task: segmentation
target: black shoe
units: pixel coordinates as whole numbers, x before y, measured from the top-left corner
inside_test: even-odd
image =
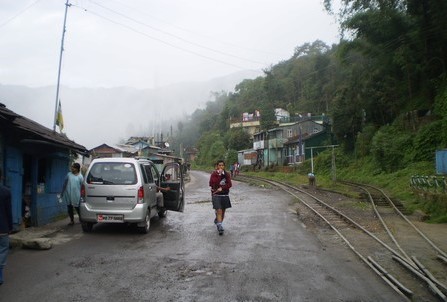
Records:
[[[220,224],[221,225],[217,225],[217,229],[220,236],[221,235],[224,233],[224,229],[222,225]]]

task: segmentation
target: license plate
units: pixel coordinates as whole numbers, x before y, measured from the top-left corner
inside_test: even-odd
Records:
[[[123,215],[110,215],[98,214],[97,217],[97,221],[100,222],[114,222],[121,223],[125,220],[124,219]]]

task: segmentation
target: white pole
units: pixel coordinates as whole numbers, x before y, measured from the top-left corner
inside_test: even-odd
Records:
[[[53,131],[57,130],[56,129],[56,123],[58,111],[59,90],[60,82],[61,68],[62,60],[62,56],[64,48],[64,40],[66,28],[66,23],[68,7],[72,5],[70,3],[69,5],[69,0],[67,0],[65,4],[65,10],[63,28],[61,44],[59,60],[58,74],[57,81],[56,95],[55,108],[54,118],[53,125]]]
[[[335,182],[336,180],[336,169],[335,154],[335,150],[333,145],[332,147],[332,181]]]
[[[313,157],[313,147],[309,148],[311,149],[311,170],[312,174],[314,174],[314,170]]]

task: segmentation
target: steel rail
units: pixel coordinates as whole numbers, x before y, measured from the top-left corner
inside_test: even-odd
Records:
[[[447,254],[442,250],[434,243],[420,230],[396,207],[394,203],[389,197],[382,189],[369,185],[364,185],[362,186],[370,187],[381,192],[386,199],[396,212],[425,240],[442,256],[447,259]]]
[[[401,252],[405,255],[410,262],[407,261],[405,268],[408,264],[412,266],[411,272],[418,271],[422,274],[427,278],[419,278],[426,282],[430,289],[443,300],[445,299],[445,295],[439,295],[440,291],[441,292],[447,293],[447,287],[433,276],[428,269],[423,266],[414,256],[410,258],[407,254],[401,247],[397,241],[395,237],[391,232],[383,219],[381,214],[377,209],[374,199],[371,194],[366,188],[367,187],[371,188],[378,191],[385,197],[387,201],[396,213],[408,223],[417,231],[419,235],[423,234],[422,238],[426,240],[433,247],[437,247],[407,218],[403,214],[395,205],[392,201],[384,191],[380,189],[370,185],[364,185],[345,181],[341,181],[341,183],[347,184],[361,189],[366,192],[371,203],[374,209],[377,216],[386,230],[388,234],[391,239],[396,245]],[[435,251],[439,252],[439,248]],[[427,279],[431,281],[427,283]]]
[[[257,179],[261,181],[269,183],[275,186],[280,186],[285,191],[299,200],[308,208],[327,223],[346,243],[354,253],[358,255],[360,259],[376,272],[385,282],[402,296],[408,299],[405,295],[410,295],[413,293],[398,282],[395,278],[388,274],[383,272],[376,264],[359,253],[343,234],[322,215],[316,210],[301,198],[292,192],[284,188],[284,187],[292,189],[308,196],[320,204],[334,212],[345,220],[352,224],[375,240],[393,254],[392,258],[396,260],[411,272],[416,272],[416,273],[420,280],[425,281],[432,293],[436,295],[444,301],[445,301],[445,297],[441,291],[437,287],[438,284],[444,290],[444,285],[435,279],[432,279],[423,272],[414,260],[407,255],[397,242],[394,237],[386,226],[386,223],[381,219],[382,224],[392,239],[393,242],[405,256],[405,259],[396,251],[372,233],[367,230],[362,226],[344,214],[313,195],[292,185],[278,181],[274,181],[258,177],[250,176],[250,179]],[[363,188],[362,189],[369,194],[368,195],[375,209],[375,204],[369,191]],[[376,208],[375,210],[377,217],[381,217]],[[398,209],[394,206],[397,211]]]
[[[437,287],[442,288],[440,289],[444,292],[447,292],[447,287],[436,279],[426,267],[414,256],[412,258],[414,263],[415,263],[421,272],[425,275],[433,282],[435,283]]]
[[[445,296],[441,290],[439,290],[432,280],[431,280],[424,274],[418,269],[415,269],[406,262],[402,262],[402,258],[400,258],[393,256],[393,260],[394,259],[399,262],[416,276],[420,279],[427,283],[427,284],[432,292],[438,296],[443,301],[447,301],[447,297]]]
[[[359,252],[343,234],[324,216],[305,201],[294,193],[285,188],[291,188],[312,198],[322,205],[328,208],[356,227],[360,229],[368,235],[372,237],[393,254],[393,257],[399,258],[402,262],[408,263],[399,254],[383,242],[373,234],[351,219],[336,209],[332,207],[323,201],[306,192],[288,184],[256,177],[250,177],[250,179],[257,179],[264,182],[269,183],[275,186],[280,186],[283,190],[296,198],[309,209],[331,227],[358,257],[369,267],[396,292],[407,301],[412,301],[406,296],[414,294],[409,290],[398,282],[394,282],[396,279],[389,274],[385,274],[378,269],[375,265]]]
[[[381,272],[392,282],[397,286],[408,296],[412,296],[413,294],[413,292],[402,284],[395,278],[390,274],[379,264],[375,261],[374,261],[372,257],[368,256],[368,260]]]
[[[408,261],[416,270],[417,266],[410,257],[403,249],[398,242],[388,227],[382,216],[379,212],[377,208],[373,198],[370,192],[365,188],[360,185],[354,183],[342,181],[339,182],[347,184],[356,187],[364,191],[368,195],[368,199],[369,199],[375,213],[390,238],[396,246],[397,248]]]
[[[384,242],[374,234],[366,229],[358,223],[335,208],[309,193],[303,190],[297,188],[288,184],[277,181],[271,181],[266,179],[258,178],[258,179],[274,185],[279,184],[288,187],[301,193],[307,195],[337,214],[344,219],[348,221],[356,227],[364,232],[381,244],[384,247],[388,250],[394,255],[402,259],[402,257],[399,253]],[[284,190],[293,196],[301,200],[297,195],[290,191]],[[409,262],[405,258],[404,261]]]

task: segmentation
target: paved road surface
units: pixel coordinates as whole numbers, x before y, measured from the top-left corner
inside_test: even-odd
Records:
[[[55,235],[56,245],[48,251],[23,250],[17,249],[10,254],[5,274],[5,282],[0,288],[0,301],[210,301],[401,301],[400,297],[392,291],[348,250],[341,246],[328,250],[302,224],[293,212],[293,200],[284,193],[248,185],[235,181],[231,194],[233,208],[229,209],[224,224],[226,230],[223,236],[218,235],[213,222],[214,217],[210,202],[207,174],[193,171],[187,187],[187,203],[184,213],[169,212],[166,219],[153,218],[149,235],[140,235],[122,225],[96,225],[92,234],[83,234],[79,223]]]

